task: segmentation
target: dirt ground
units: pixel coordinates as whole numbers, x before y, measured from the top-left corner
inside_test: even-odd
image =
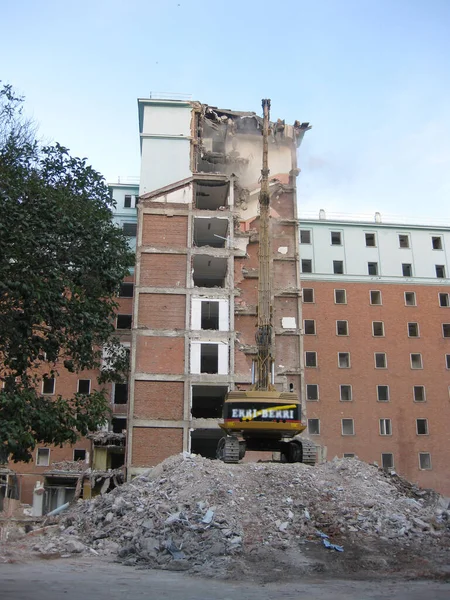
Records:
[[[405,580],[394,577],[380,580],[367,580],[335,579],[319,574],[284,583],[282,568],[278,583],[241,582],[237,579],[227,582],[166,571],[144,570],[128,567],[100,558],[73,557],[69,559],[37,560],[32,562],[0,564],[1,597],[10,600],[78,600],[87,596],[99,600],[135,600],[144,598],[150,600],[196,600],[203,598],[215,600],[272,600],[279,598],[286,600],[424,600],[447,600],[450,596],[450,582]]]

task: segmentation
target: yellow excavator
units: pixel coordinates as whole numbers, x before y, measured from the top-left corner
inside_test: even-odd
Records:
[[[278,392],[274,385],[274,350],[272,310],[271,247],[269,229],[270,207],[268,153],[268,145],[270,109],[270,100],[264,98],[262,102],[263,114],[263,153],[259,202],[260,215],[259,222],[259,273],[258,296],[258,317],[256,338],[257,354],[252,367],[252,388],[248,391],[230,391],[225,398],[223,410],[223,423],[219,426],[227,433],[219,441],[217,449],[217,458],[227,463],[236,463],[244,457],[246,450],[279,452],[282,462],[303,462],[309,464],[316,464],[317,453],[315,444],[299,436],[306,428],[301,419],[301,403],[295,392]]]

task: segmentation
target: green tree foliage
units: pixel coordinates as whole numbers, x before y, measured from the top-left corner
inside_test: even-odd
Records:
[[[50,397],[39,394],[43,375],[55,376],[62,365],[71,372],[100,368],[103,348],[108,345],[109,367],[103,371],[101,381],[122,379],[126,370],[126,357],[113,337],[117,289],[134,261],[123,232],[112,221],[113,200],[102,176],[86,163],[86,159],[75,158],[61,145],[42,146],[36,141],[32,125],[23,118],[23,101],[9,85],[0,89],[0,355],[1,377],[5,385],[0,394],[0,459],[9,456],[14,460],[29,460],[36,443],[62,444],[75,441],[79,435],[95,429],[107,416],[108,404],[104,390],[85,396],[77,394],[72,398]]]

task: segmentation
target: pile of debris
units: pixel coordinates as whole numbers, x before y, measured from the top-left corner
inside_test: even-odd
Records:
[[[314,467],[298,464],[255,463],[230,465],[193,455],[179,455],[170,458],[132,481],[90,501],[79,501],[70,512],[61,517],[58,534],[36,543],[34,549],[43,552],[90,552],[94,554],[113,554],[128,565],[142,564],[158,568],[191,569],[195,572],[224,572],[238,554],[241,560],[261,551],[275,551],[273,559],[283,551],[301,553],[302,544],[313,542],[318,547],[324,544],[328,549],[320,552],[345,551],[379,542],[405,549],[430,548],[432,552],[448,546],[450,535],[450,515],[448,501],[431,490],[422,490],[395,476],[388,475],[378,468],[354,459],[339,459]]]

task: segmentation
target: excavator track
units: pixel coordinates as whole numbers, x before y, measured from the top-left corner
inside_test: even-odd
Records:
[[[242,452],[238,438],[231,436],[227,436],[220,439],[217,449],[217,459],[229,464],[238,463],[240,459],[240,452]]]
[[[301,439],[302,449],[302,458],[301,462],[305,464],[311,465],[315,465],[317,461],[317,449],[316,445],[312,441],[305,439]]]

